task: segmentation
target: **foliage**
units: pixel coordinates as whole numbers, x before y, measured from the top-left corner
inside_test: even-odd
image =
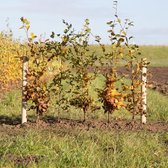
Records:
[[[72,44],[71,50],[72,54],[70,58],[70,63],[72,68],[71,71],[71,77],[70,82],[71,86],[73,83],[74,87],[71,91],[73,93],[72,98],[70,101],[71,105],[75,106],[82,109],[83,110],[84,118],[84,122],[86,118],[86,114],[88,110],[93,111],[91,110],[95,109],[94,102],[90,94],[89,93],[89,87],[92,81],[95,79],[96,75],[96,71],[94,71],[94,74],[90,74],[88,70],[89,68],[94,67],[95,69],[95,62],[97,61],[98,57],[94,54],[95,53],[90,51],[89,46],[89,38],[91,31],[89,27],[89,21],[87,18],[83,27],[83,31],[79,32],[79,33],[74,35],[74,40]]]
[[[137,62],[137,61],[132,60],[125,66],[128,66],[130,70],[130,79],[131,84],[126,84],[122,83],[122,87],[123,91],[128,95],[125,97],[127,104],[126,109],[132,113],[132,119],[134,119],[135,115],[140,113],[142,112],[141,101],[142,103],[141,92],[141,88],[142,82],[140,78],[141,76],[141,62]]]
[[[27,42],[22,45],[22,52],[18,52],[19,55],[18,60],[14,59],[12,63],[18,61],[19,63],[17,68],[21,68],[21,62],[19,62],[23,58],[20,56],[27,56],[29,60],[29,66],[27,74],[28,80],[28,85],[26,86],[25,97],[24,96],[25,101],[30,102],[30,109],[35,109],[38,118],[44,114],[53,102],[55,109],[58,113],[58,118],[61,111],[69,111],[72,106],[80,109],[83,111],[84,121],[86,120],[86,116],[89,112],[94,111],[102,107],[103,107],[105,113],[108,112],[108,122],[109,120],[109,115],[115,111],[124,108],[132,113],[132,117],[134,120],[135,114],[141,113],[141,81],[140,77],[141,73],[141,64],[138,58],[140,54],[139,47],[130,43],[133,37],[128,35],[128,31],[131,26],[133,26],[133,22],[128,19],[124,20],[124,22],[117,16],[117,2],[115,2],[115,9],[116,11],[114,20],[107,22],[109,29],[108,31],[110,44],[107,48],[101,41],[101,37],[93,35],[89,26],[89,20],[86,19],[81,31],[76,32],[72,25],[63,20],[65,27],[63,34],[57,34],[54,32],[51,33],[50,38],[43,41],[37,37],[34,33],[30,33],[30,22],[24,17],[21,18],[22,25],[20,28],[25,30],[27,38]],[[111,69],[103,74],[106,80],[104,88],[100,88],[98,92],[96,88],[92,89],[98,94],[102,104],[96,105],[95,101],[90,93],[90,87],[92,83],[100,73],[100,67],[109,68]],[[12,77],[5,81],[2,76],[0,79],[0,83],[16,80],[21,76],[21,72],[17,73],[16,69],[11,68],[15,68],[11,63],[8,71]],[[90,38],[91,36],[95,37],[95,41],[97,42],[102,53],[101,55],[97,54],[90,46]],[[118,69],[119,65],[124,65],[128,72],[127,74],[119,74]],[[3,57],[3,61],[7,63],[7,59]],[[128,77],[131,82],[125,82]],[[9,71],[13,70],[13,74]],[[6,72],[0,72],[2,74]]]
[[[50,37],[52,38],[52,41],[50,41],[46,43],[47,47],[47,52],[51,54],[50,59],[49,57],[48,61],[52,62],[52,67],[50,64],[50,69],[51,67],[54,69],[55,73],[53,73],[52,81],[49,87],[51,90],[51,91],[55,98],[54,101],[55,101],[54,104],[55,107],[58,112],[58,119],[61,111],[62,110],[66,111],[67,110],[69,106],[68,101],[68,97],[65,95],[69,92],[70,92],[68,88],[66,91],[65,87],[66,83],[68,86],[67,82],[69,75],[70,77],[70,73],[69,60],[68,62],[70,51],[71,53],[69,45],[73,39],[73,33],[72,26],[73,25],[69,24],[63,20],[63,22],[65,26],[64,32],[62,35],[58,34],[55,34],[53,31]],[[54,64],[58,65],[54,68]]]
[[[124,103],[124,95],[120,90],[119,92],[119,88],[117,88],[116,84],[117,80],[116,75],[116,73],[112,68],[113,72],[112,70],[111,74],[107,75],[106,80],[106,86],[104,90],[102,92],[100,96],[102,98],[103,106],[103,107],[105,111],[105,114],[107,111],[108,115],[108,123],[109,121],[109,113],[115,112],[114,111],[126,106]]]
[[[35,109],[37,114],[37,119],[45,112],[47,111],[50,97],[49,92],[49,90],[47,86],[47,74],[48,62],[45,42],[38,41],[34,42],[32,41],[37,37],[32,33],[29,34],[30,22],[26,19],[22,17],[21,19],[22,23],[23,24],[21,28],[25,29],[28,39],[28,43],[27,45],[28,49],[27,56],[29,60],[29,65],[27,74],[28,82],[27,87],[26,85],[25,98],[24,96],[25,101],[30,101],[33,103],[30,108],[31,109]]]
[[[52,40],[47,40],[43,42],[33,40],[37,37],[32,33],[29,34],[30,23],[26,18],[21,18],[23,25],[21,28],[25,29],[28,39],[29,55],[30,63],[28,75],[29,81],[27,88],[27,93],[26,100],[31,100],[33,103],[32,108],[36,109],[37,114],[40,115],[47,111],[51,93],[55,95],[55,106],[58,111],[58,117],[61,109],[66,110],[72,105],[83,110],[84,120],[85,121],[87,112],[98,108],[94,105],[94,101],[89,93],[89,88],[98,73],[98,65],[100,66],[111,67],[110,72],[105,74],[106,80],[106,87],[101,91],[100,98],[102,100],[104,109],[108,114],[123,107],[129,110],[133,115],[133,119],[135,114],[140,112],[140,106],[141,100],[140,93],[140,64],[137,58],[137,53],[139,54],[138,46],[129,44],[132,37],[127,37],[128,28],[133,25],[127,18],[123,24],[117,13],[115,16],[116,19],[107,23],[111,29],[108,30],[111,50],[107,51],[99,36],[95,36],[95,38],[102,50],[103,54],[101,57],[95,54],[95,52],[90,51],[89,42],[89,38],[92,34],[89,25],[89,20],[86,18],[82,31],[76,33],[73,28],[72,25],[63,20],[65,27],[63,35],[52,33],[51,36]],[[131,83],[129,86],[122,81],[126,74],[118,75],[117,67],[121,61],[125,63],[131,74]],[[48,69],[56,69],[56,73],[52,73],[51,78],[47,78],[51,80],[50,84],[43,80],[45,75],[46,78]],[[54,61],[58,64],[57,68],[52,66]],[[90,68],[94,69],[92,74],[87,70]],[[121,83],[122,87],[116,85],[117,81]],[[65,85],[69,85],[68,89],[65,89]],[[69,94],[69,97],[66,95]]]
[[[13,40],[12,34],[11,34],[7,32],[1,32],[0,35],[0,91],[8,90],[12,84],[17,84],[21,78],[21,61],[20,59],[23,54],[23,48],[19,42],[15,40]]]
[[[116,11],[115,20],[107,22],[110,28],[108,31],[111,45],[109,51],[101,42],[101,38],[98,36],[96,36],[96,40],[101,48],[103,53],[101,65],[111,67],[110,72],[105,74],[106,80],[106,85],[103,91],[99,91],[100,98],[103,103],[103,107],[108,114],[108,122],[109,120],[109,113],[110,113],[121,108],[125,108],[132,113],[134,119],[135,113],[141,113],[141,87],[140,89],[141,83],[141,78],[140,80],[141,72],[141,64],[139,61],[137,56],[140,55],[139,46],[130,44],[130,42],[133,37],[127,35],[130,26],[133,26],[133,24],[130,20],[126,19],[124,24],[118,16]],[[122,63],[127,68],[128,74],[127,74],[122,74],[118,75],[117,67]],[[128,84],[124,82],[123,78],[128,78],[129,75],[131,79],[131,83]],[[122,87],[118,87],[116,83],[121,83]]]

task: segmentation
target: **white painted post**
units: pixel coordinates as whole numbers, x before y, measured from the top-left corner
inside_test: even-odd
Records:
[[[27,122],[27,112],[26,107],[27,109],[27,103],[25,99],[27,82],[27,78],[28,66],[28,58],[27,56],[23,56],[22,69],[22,107],[21,111],[22,115],[22,124]]]
[[[146,58],[142,58],[142,73],[141,77],[142,83],[141,89],[142,97],[141,96],[142,100],[142,109],[141,120],[142,124],[146,124],[146,120],[147,106],[147,86],[146,88],[147,82],[147,60]]]

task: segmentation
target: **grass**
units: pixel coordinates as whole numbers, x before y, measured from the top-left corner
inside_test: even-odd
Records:
[[[160,93],[156,91],[148,90],[147,101],[148,108],[148,112],[147,116],[149,121],[160,121],[167,122],[168,124],[168,109],[167,102],[168,98]],[[13,119],[21,116],[21,91],[19,90],[15,90],[6,94],[6,95],[0,102],[0,114],[1,116],[5,116],[13,118]],[[79,109],[72,106],[68,111],[61,111],[60,116],[60,117],[64,118],[73,119],[78,119],[82,120],[83,119],[83,115],[82,110]],[[95,104],[101,105],[98,101],[97,93],[93,91],[93,88],[101,88],[104,84],[104,77],[100,75],[94,82],[92,82],[90,89],[90,93],[95,101]],[[98,110],[95,110],[97,111],[90,113],[89,112],[87,117],[91,119],[98,119],[103,120],[107,118],[102,109]],[[131,114],[127,111],[123,109],[120,110],[113,113],[112,117],[116,119],[120,118],[127,119],[131,119]],[[55,117],[57,117],[57,110],[55,106],[55,101],[51,97],[52,103],[47,114],[48,115]],[[34,115],[35,111],[30,111],[29,110],[28,115]]]
[[[138,168],[147,167],[166,168],[168,164],[168,133],[165,132],[155,133],[145,131],[139,131],[135,132],[131,131],[111,131],[105,130],[103,131],[96,129],[83,130],[78,128],[63,128],[61,129],[56,127],[35,129],[31,128],[20,128],[20,129],[6,125],[0,127],[0,167],[16,168],[17,167],[27,167],[34,168],[38,167],[43,168],[47,167],[52,168],[65,168],[69,167],[80,168],[119,168]],[[167,97],[164,96],[157,92],[149,90],[148,93],[148,103],[149,107],[148,121],[155,121],[168,122]],[[13,118],[20,116],[20,112],[21,104],[20,106],[21,95],[20,90],[9,92],[0,103],[0,115],[7,116]],[[75,117],[80,119],[80,112],[75,111],[78,113],[68,113],[64,116],[71,118]],[[120,111],[120,117],[129,118],[129,113]],[[105,116],[100,110],[97,115],[100,120]],[[104,84],[95,81],[92,86],[96,86],[99,87]],[[49,115],[53,115],[54,109],[53,112],[49,112]],[[119,116],[116,111],[115,117]],[[37,158],[34,161],[33,158]]]
[[[105,130],[103,131],[96,129],[83,130],[78,128],[63,128],[61,129],[56,127],[46,128],[40,128],[36,129],[24,127],[20,128],[3,124],[4,125],[0,125],[0,167],[5,168],[26,168],[24,167],[33,168],[83,168],[116,168],[168,168],[168,132],[160,132],[154,133],[144,130],[135,132],[131,131],[111,131]],[[167,102],[168,98],[157,92],[156,91],[148,90],[148,109],[147,122],[164,122],[168,123],[168,109]],[[0,102],[0,117],[1,121],[5,117],[12,120],[21,116],[21,94],[20,90],[15,90],[6,94]],[[142,56],[144,56],[151,60],[151,66],[159,66],[164,67],[168,66],[168,47],[158,46],[159,47],[147,46],[141,46],[142,52]],[[82,119],[80,111],[72,107],[70,112],[62,113],[62,117],[77,119]],[[126,111],[121,110],[115,112],[113,115],[114,118],[124,118],[128,119],[132,116]],[[92,90],[93,87],[102,87],[103,83],[101,75],[91,86],[90,91],[93,97],[97,96]],[[100,110],[90,114],[88,117],[95,119],[105,119],[106,117],[103,112]],[[48,115],[57,116],[57,111],[54,106],[50,108]],[[33,111],[28,112],[29,116],[34,115]]]
[[[19,158],[26,158],[27,156],[38,157],[39,159],[38,163],[31,161],[27,167],[38,167],[43,168],[47,167],[52,168],[64,168],[68,167],[83,168],[119,168],[135,168],[149,167],[166,168],[168,161],[167,153],[167,149],[168,133],[158,133],[154,134],[149,132],[115,132],[95,130],[83,131],[75,129],[70,129],[57,130],[56,128],[49,130],[37,130],[39,131],[29,129],[25,130],[23,129],[21,133],[17,134],[11,134],[0,138],[0,153],[1,157],[0,162],[0,167],[6,167],[10,168],[19,167],[26,167],[26,163],[24,159],[20,159],[20,162],[15,159],[10,161],[8,157],[12,155]]]
[[[148,90],[148,98],[147,102],[148,106],[148,113],[150,120],[155,121],[163,121],[168,123],[168,107],[167,103],[168,101],[168,97],[167,97],[163,95],[158,92],[152,90]]]
[[[19,90],[14,90],[10,92],[9,92],[6,94],[5,95],[3,98],[3,99],[0,100],[0,115],[3,116],[14,117],[18,116],[21,110],[21,91]]]
[[[150,63],[150,65],[148,66],[155,67],[168,67],[168,46],[140,46],[140,50],[141,54],[140,58],[145,58],[143,57],[147,58],[147,59]],[[103,54],[102,53],[101,49],[97,45],[93,45],[92,47],[91,45],[91,50],[93,50],[99,55]],[[110,51],[110,46],[106,46],[108,52],[109,49]]]
[[[150,62],[150,66],[155,67],[168,67],[168,46],[140,46],[140,49],[142,53],[142,57],[146,57],[149,62]]]

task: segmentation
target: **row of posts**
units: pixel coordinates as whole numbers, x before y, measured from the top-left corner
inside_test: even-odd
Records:
[[[146,124],[146,120],[147,106],[147,85],[146,87],[147,83],[147,60],[148,59],[144,58],[140,61],[142,61],[142,68],[141,72],[142,70],[141,78],[142,82],[141,89],[141,95],[142,101],[141,106],[142,104],[141,122],[142,124]],[[27,122],[27,112],[26,108],[27,106],[27,102],[25,98],[26,96],[26,90],[28,82],[27,79],[28,65],[28,61],[29,61],[27,56],[23,56],[23,60],[22,73],[22,111],[21,109],[22,117],[22,124]]]

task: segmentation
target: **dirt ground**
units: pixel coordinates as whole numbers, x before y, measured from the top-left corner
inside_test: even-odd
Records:
[[[48,129],[50,130],[55,129],[59,130],[66,129],[74,129],[85,130],[87,131],[93,129],[105,130],[118,131],[140,131],[144,130],[152,132],[168,132],[168,125],[167,123],[159,122],[149,122],[145,125],[140,123],[140,121],[130,121],[121,119],[115,120],[111,120],[108,124],[107,120],[101,121],[103,120],[88,120],[84,122],[80,120],[75,120],[62,118],[58,120],[56,118],[48,116],[41,120],[37,123],[33,121],[29,121],[25,124],[20,124],[21,122],[19,118],[18,119],[10,120],[3,118],[0,119],[0,132],[3,133],[12,134],[18,131],[24,130],[25,128],[28,129],[44,130]]]
[[[149,77],[149,86],[150,88],[158,91],[168,96],[168,67],[163,67],[165,68],[149,68],[149,73],[151,73],[151,77]]]
[[[156,90],[162,93],[163,94],[168,96],[168,67],[150,67],[148,70],[148,74],[147,78],[148,88],[152,88],[150,89]],[[124,73],[127,71],[123,68],[121,68],[120,67],[119,72]]]
[[[160,92],[163,94],[168,96],[168,67],[149,67],[148,70],[148,74],[147,78],[148,88],[159,91]],[[121,74],[129,74],[129,72],[125,69],[127,68],[118,68],[118,73]],[[109,72],[110,69],[105,67],[104,67],[99,70],[103,73]],[[91,69],[90,67],[90,71],[93,71],[92,67]]]

